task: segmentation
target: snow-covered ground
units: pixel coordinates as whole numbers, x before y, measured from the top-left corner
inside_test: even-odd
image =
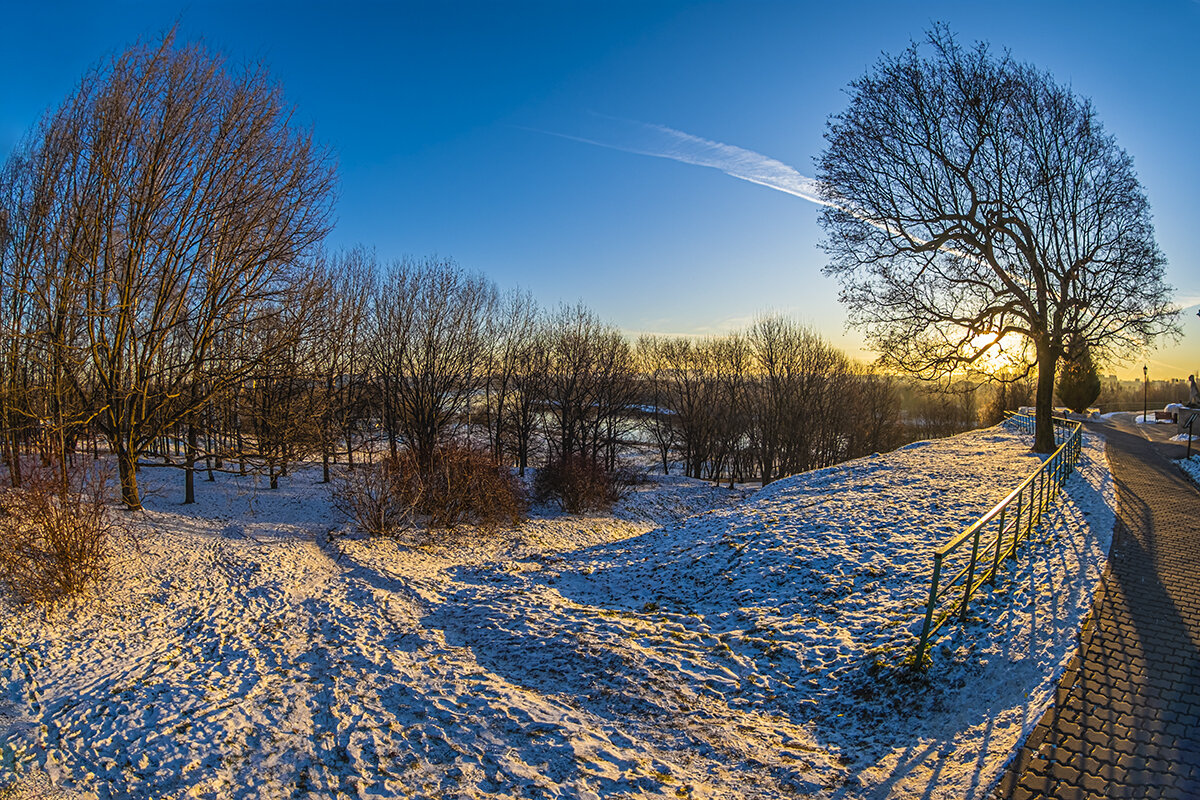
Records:
[[[1011,581],[975,603],[966,624],[947,627],[922,678],[899,667],[916,637],[934,548],[996,502],[1038,463],[1021,436],[995,427],[781,480],[749,496],[674,477],[641,488],[613,514],[577,518],[540,510],[519,531],[458,535],[439,546],[412,548],[345,535],[313,470],[301,470],[275,492],[227,476],[197,485],[200,504],[179,506],[178,474],[149,470],[144,482],[161,487],[131,523],[122,558],[97,600],[48,616],[29,609],[0,608],[0,777],[23,775],[18,795],[35,795],[51,781],[67,797],[790,797],[981,797],[1052,697],[1054,681],[1068,658],[1108,550],[1114,494],[1100,439],[1088,436],[1081,465],[1049,517],[1049,531],[1007,568]]]

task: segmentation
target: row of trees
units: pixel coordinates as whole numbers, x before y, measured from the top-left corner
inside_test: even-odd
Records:
[[[123,501],[138,508],[137,461],[152,452],[172,456],[185,470],[189,500],[199,458],[210,468],[264,468],[274,482],[303,451],[353,463],[361,443],[384,439],[392,456],[403,446],[431,470],[439,443],[478,429],[495,461],[510,459],[523,470],[535,456],[588,459],[612,468],[636,421],[631,405],[652,406],[645,419],[666,462],[676,450],[691,474],[774,477],[886,447],[896,439],[897,405],[892,382],[864,373],[817,336],[780,318],[765,318],[733,337],[689,342],[647,339],[635,347],[581,305],[543,314],[526,294],[500,295],[491,283],[444,260],[405,261],[382,268],[366,249],[322,259],[316,250],[329,228],[335,176],[330,153],[316,143],[262,69],[232,70],[197,46],[178,46],[171,35],[156,45],[136,47],[90,73],[9,159],[0,178],[0,450],[19,484],[22,448],[69,454],[82,431],[99,431],[117,458]],[[850,108],[833,118],[819,169],[831,273],[843,281],[843,296],[887,366],[937,379],[977,368],[1011,333],[1022,337],[1037,355],[1036,405],[1049,408],[1058,363],[1076,352],[1110,356],[1173,329],[1173,317],[1146,201],[1127,156],[1099,124],[1089,104],[1038,71],[980,47],[966,51],[943,29],[933,31],[929,60],[914,46],[854,83]],[[1037,447],[1053,443],[1042,413]]]
[[[896,383],[864,370],[812,331],[780,316],[758,318],[747,331],[699,340],[645,336],[637,344],[638,361],[653,410],[648,424],[665,470],[672,458],[679,458],[687,475],[699,478],[760,479],[764,484],[778,477],[833,464],[849,458],[894,447],[901,437],[899,395]]]
[[[61,107],[48,115],[9,160],[0,179],[0,412],[3,422],[3,453],[16,483],[22,479],[18,450],[33,437],[61,453],[71,449],[73,435],[88,425],[100,430],[117,457],[123,500],[131,507],[139,506],[136,461],[168,431],[185,425],[191,438],[215,396],[241,390],[265,365],[286,357],[306,316],[311,285],[299,267],[328,230],[335,177],[330,157],[295,121],[279,90],[260,69],[233,73],[198,47],[177,47],[169,36],[157,46],[136,47],[89,74]]]
[[[130,390],[138,406],[117,428],[93,387],[104,383],[85,358],[47,358],[72,351],[72,340],[54,340],[43,311],[19,318],[23,325],[6,328],[5,348],[21,354],[23,370],[5,385],[5,455],[14,484],[21,482],[19,451],[38,447],[64,461],[87,431],[100,431],[120,457],[119,443],[128,442],[128,474],[121,474],[125,504],[137,508],[136,460],[152,454],[184,470],[186,502],[193,501],[195,472],[262,470],[274,485],[298,458],[320,456],[328,481],[332,465],[340,461],[352,467],[365,455],[412,456],[419,469],[433,470],[439,449],[451,441],[484,446],[495,463],[511,464],[523,473],[530,463],[580,459],[612,472],[622,451],[648,434],[666,467],[676,459],[695,477],[769,480],[893,446],[901,440],[898,383],[867,372],[811,331],[781,317],[763,317],[745,332],[709,339],[644,337],[635,345],[581,304],[544,312],[526,292],[500,293],[487,278],[466,272],[450,260],[431,258],[381,264],[372,251],[360,248],[307,262],[280,291],[273,314],[223,328],[206,360],[184,352],[168,339],[152,344],[148,332],[139,341],[159,348],[149,376]],[[67,306],[67,320],[84,311]]]

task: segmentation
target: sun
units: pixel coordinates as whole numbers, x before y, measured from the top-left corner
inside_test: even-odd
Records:
[[[973,364],[976,371],[995,375],[1014,372],[1029,363],[1029,341],[1025,336],[1014,333],[1001,334],[989,332],[976,335],[971,339],[969,346],[972,353],[987,351]]]

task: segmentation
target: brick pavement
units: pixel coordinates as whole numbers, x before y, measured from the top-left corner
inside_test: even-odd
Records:
[[[1165,442],[1171,434],[1153,430],[1150,442],[1126,419],[1089,425],[1107,436],[1107,451],[1118,489],[1118,516],[1109,563],[1077,651],[1059,684],[1055,702],[1035,728],[994,791],[995,800],[1024,800],[1028,798],[1200,798],[1200,493],[1168,459],[1182,457],[1184,448]]]

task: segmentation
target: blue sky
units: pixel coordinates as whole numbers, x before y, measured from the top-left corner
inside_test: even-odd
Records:
[[[1149,355],[1151,373],[1165,377],[1200,370],[1200,267],[1200,235],[1193,198],[1200,171],[1200,3],[1191,1],[1055,3],[557,2],[416,3],[116,2],[11,4],[0,31],[0,156],[4,155],[47,108],[62,101],[87,68],[140,38],[155,38],[177,21],[183,39],[201,39],[235,63],[263,61],[304,120],[337,152],[342,182],[331,246],[372,244],[384,258],[438,253],[491,276],[502,288],[521,285],[547,304],[580,299],[628,332],[696,333],[724,332],[767,310],[786,312],[813,325],[856,357],[868,358],[854,332],[846,333],[835,282],[823,276],[815,204],[693,163],[641,154],[688,136],[756,152],[811,176],[827,118],[845,105],[845,87],[884,52],[897,52],[936,21],[946,21],[964,41],[983,39],[1045,69],[1093,101],[1106,126],[1133,157],[1155,213],[1158,240],[1169,259],[1168,278],[1188,312],[1183,343]]]

